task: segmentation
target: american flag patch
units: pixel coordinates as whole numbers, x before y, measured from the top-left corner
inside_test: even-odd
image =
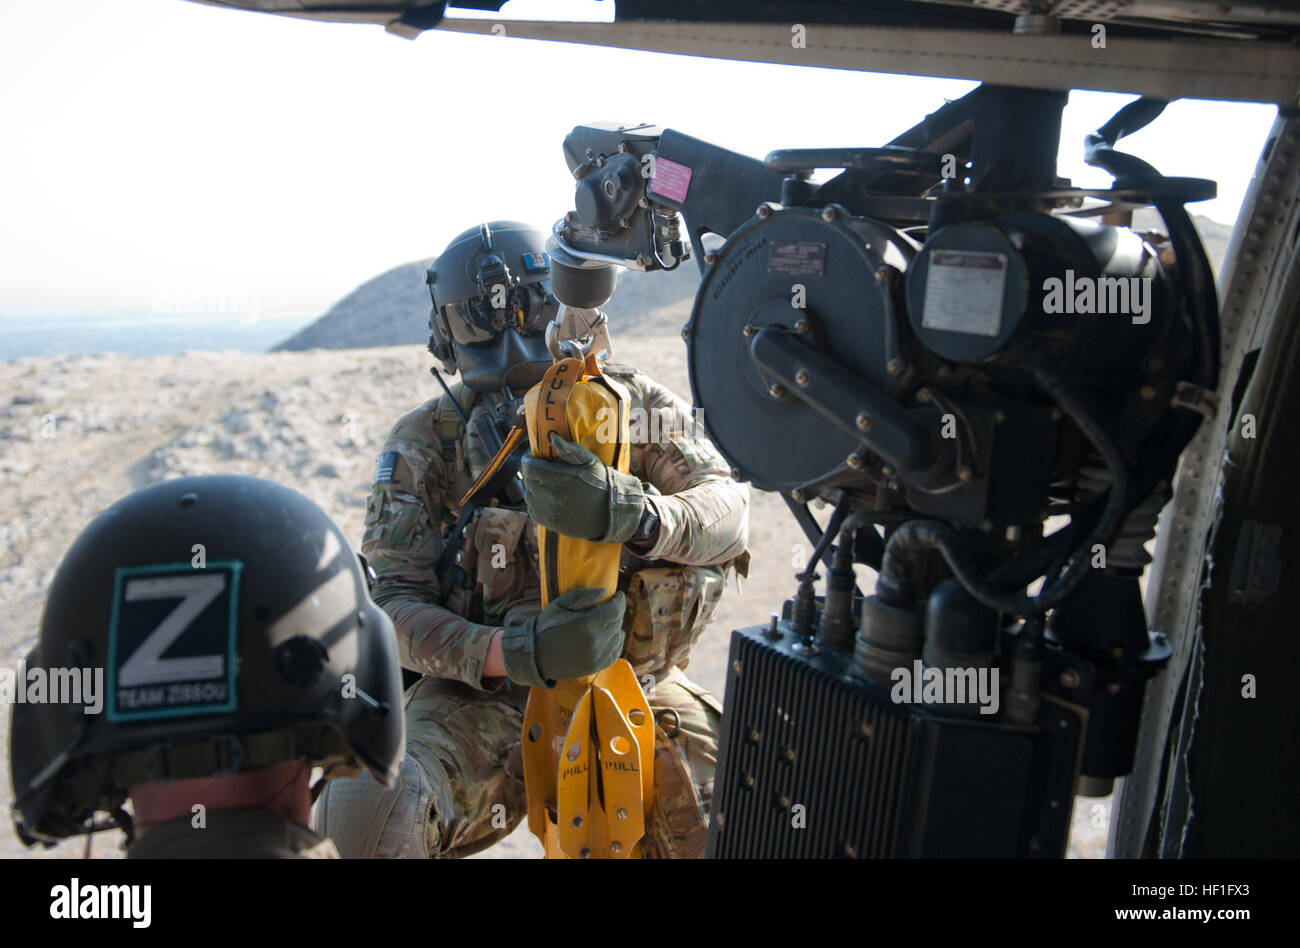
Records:
[[[398,454],[394,452],[387,452],[380,455],[377,459],[374,480],[375,484],[392,482],[394,478],[394,472]]]

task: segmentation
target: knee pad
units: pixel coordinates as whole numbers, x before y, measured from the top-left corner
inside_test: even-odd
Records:
[[[367,772],[356,778],[330,780],[313,811],[312,830],[333,840],[342,858],[429,858],[430,854],[431,813],[436,801],[434,790],[427,776],[416,760],[409,754],[404,754],[394,786],[386,789]]]

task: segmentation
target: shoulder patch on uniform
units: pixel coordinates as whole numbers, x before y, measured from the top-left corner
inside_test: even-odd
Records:
[[[374,484],[393,482],[396,463],[399,456],[397,452],[385,452],[377,458],[374,479]]]
[[[608,374],[629,376],[637,374],[638,370],[634,367],[624,363],[610,362],[606,362],[601,365],[601,371]]]
[[[240,561],[209,561],[203,569],[184,563],[119,568],[116,572],[109,630],[107,717],[113,722],[237,711],[235,650],[238,628]]]

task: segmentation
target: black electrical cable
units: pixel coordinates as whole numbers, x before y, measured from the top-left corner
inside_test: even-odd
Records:
[[[835,648],[845,649],[852,646],[854,631],[853,605],[860,595],[855,582],[854,564],[857,553],[855,540],[858,531],[865,528],[874,532],[869,511],[858,511],[844,519],[838,518],[828,525],[827,532],[837,531],[838,541],[827,577],[824,605],[819,632],[825,642]],[[848,507],[840,506],[835,513],[846,511]]]
[[[870,511],[858,511],[838,525],[838,532],[841,538],[840,542],[837,546],[832,563],[831,570],[846,570],[851,571],[854,563],[855,549],[854,538],[855,532],[863,527],[872,527],[872,516]]]
[[[1087,533],[1099,518],[1104,505],[1105,497],[1100,497],[1078,516],[1072,518],[1070,523],[1045,538],[1032,548],[1018,553],[1010,560],[993,570],[986,578],[986,583],[1011,589],[1022,588],[1038,577],[1059,571],[1070,554],[1079,544],[1079,538]]]
[[[436,367],[432,367],[430,371],[438,380],[451,403],[464,425],[468,428],[470,424],[469,419],[459,402],[452,393],[448,384]]]
[[[1134,179],[1142,182],[1159,181],[1164,177],[1152,166],[1136,156],[1115,151],[1113,147],[1118,140],[1145,127],[1161,114],[1168,105],[1166,100],[1139,98],[1125,105],[1101,127],[1085,137],[1084,159],[1087,164],[1104,169],[1115,178],[1117,187],[1131,187],[1138,183]]]
[[[1109,546],[1118,534],[1128,510],[1128,468],[1116,445],[1053,365],[1038,352],[1030,352],[1026,360],[1037,382],[1079,429],[1098,451],[1107,467],[1110,477],[1110,483],[1100,518],[1059,578],[1048,583],[1035,599],[1050,599],[1053,605],[1078,584],[1090,568],[1090,550],[1097,545]]]
[[[809,575],[813,574],[831,543],[839,533],[848,513],[850,504],[850,497],[846,492],[841,498],[834,510],[825,530],[815,546],[813,553],[804,572]]]
[[[1096,545],[1108,546],[1118,533],[1127,512],[1128,470],[1117,447],[1062,376],[1042,354],[1031,350],[1024,358],[1039,385],[1086,436],[1106,463],[1111,480],[1101,515],[1085,542],[1073,550],[1058,575],[1050,576],[1035,596],[1010,593],[975,575],[963,557],[956,528],[931,520],[911,520],[893,533],[888,541],[876,592],[886,603],[900,605],[915,602],[911,567],[917,553],[924,548],[937,548],[960,583],[977,601],[1002,613],[1029,616],[1040,614],[1056,606],[1075,589],[1091,569],[1090,550]]]
[[[1190,311],[1195,343],[1192,383],[1209,392],[1217,391],[1220,368],[1218,300],[1210,264],[1190,217],[1180,204],[1157,204],[1156,209],[1166,224],[1176,257],[1177,270]],[[1169,478],[1180,454],[1195,435],[1204,418],[1192,408],[1183,407],[1174,414],[1163,442],[1151,451],[1152,461],[1141,470],[1133,492],[1139,503],[1162,481]]]
[[[1175,253],[1180,290],[1190,312],[1195,346],[1192,381],[1209,391],[1217,388],[1220,367],[1218,305],[1211,268],[1190,216],[1180,203],[1159,201],[1155,207],[1165,223]],[[1085,162],[1112,173],[1118,187],[1157,182],[1163,177],[1155,168],[1135,156],[1116,151],[1112,145],[1121,138],[1144,127],[1164,112],[1167,101],[1143,98],[1131,102],[1085,140]],[[1079,536],[1102,515],[1103,503],[1112,508],[1107,498],[1100,498],[1066,527],[989,574],[985,583],[1019,589],[1039,575],[1054,575],[1066,564]],[[1140,504],[1167,476],[1201,423],[1200,415],[1186,409],[1175,414],[1160,444],[1148,454],[1152,461],[1136,471],[1127,493]]]
[[[1181,285],[1182,296],[1190,311],[1195,347],[1192,382],[1209,392],[1217,389],[1220,366],[1218,302],[1212,271],[1202,243],[1184,206],[1174,201],[1156,201],[1155,208],[1164,222],[1175,254],[1177,275]],[[1100,128],[1085,138],[1085,162],[1111,173],[1117,187],[1131,187],[1157,183],[1164,178],[1153,166],[1135,156],[1117,151],[1114,146],[1118,140],[1146,126],[1163,112],[1168,103],[1161,99],[1141,98],[1127,104]],[[1162,443],[1149,452],[1152,462],[1139,471],[1131,495],[1140,503],[1169,474],[1179,455],[1201,425],[1201,416],[1191,409],[1183,408],[1168,427]]]

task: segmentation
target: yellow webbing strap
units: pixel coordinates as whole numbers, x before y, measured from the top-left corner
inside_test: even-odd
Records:
[[[653,722],[649,706],[631,666],[622,658],[593,677],[558,682],[554,689],[532,688],[524,717],[522,744],[529,828],[543,843],[548,858],[629,858],[638,856],[653,792]],[[525,398],[525,415],[533,456],[552,459],[551,433],[584,445],[607,464],[626,474],[630,463],[627,392],[601,374],[593,357],[584,362],[573,358],[557,361]],[[621,545],[564,537],[538,526],[538,534],[543,606],[558,594],[574,588],[604,588],[608,599],[616,593]],[[617,419],[616,438],[610,441],[611,419]]]

